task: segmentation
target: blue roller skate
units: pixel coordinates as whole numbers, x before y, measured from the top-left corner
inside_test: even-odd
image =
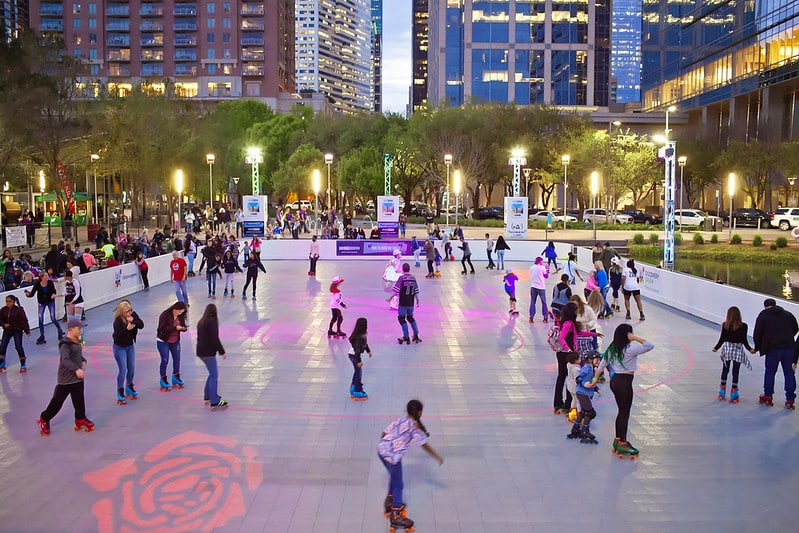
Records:
[[[160,390],[163,391],[167,392],[171,390],[171,387],[168,381],[166,376],[161,376],[160,381]]]
[[[117,405],[124,405],[127,403],[124,391],[124,388],[119,388],[117,392],[117,396],[116,401]]]
[[[725,400],[726,392],[726,385],[721,383],[717,398],[720,402]]]
[[[172,379],[172,388],[179,389],[180,389],[184,388],[185,384],[185,382],[181,379],[180,374],[173,374]]]
[[[731,389],[729,399],[729,403],[735,404],[739,403],[740,399],[739,398],[739,392],[737,387],[733,386]]]
[[[139,399],[138,398],[139,394],[138,393],[134,388],[134,384],[132,383],[128,383],[125,390],[127,398],[133,400]]]

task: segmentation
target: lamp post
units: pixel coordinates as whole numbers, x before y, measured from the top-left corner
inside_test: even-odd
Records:
[[[318,194],[320,190],[321,182],[320,172],[318,169],[314,169],[312,179],[312,186],[314,191],[315,199],[315,206],[314,211],[315,221],[314,225],[315,231],[315,235],[318,236],[319,232],[319,228],[320,222],[318,214]]]
[[[450,194],[450,168],[453,158],[451,154],[444,154],[444,160],[446,167],[446,191],[447,199],[445,207],[446,211],[446,225],[449,229],[449,216]]]
[[[529,178],[532,171],[532,169],[530,168],[523,168],[522,171],[524,175],[525,179],[525,195],[528,199],[528,208],[529,206]]]
[[[683,203],[684,191],[683,187],[684,183],[684,169],[687,162],[687,156],[681,156],[678,158],[678,162],[680,169],[680,200],[679,204],[680,208],[681,216],[682,219],[683,207]],[[682,231],[682,224],[680,218],[680,228]]]
[[[564,170],[563,195],[563,209],[564,231],[566,228],[567,202],[567,169],[570,162],[570,155],[564,154],[561,158]]]
[[[735,191],[735,173],[730,173],[728,177],[728,194],[730,199],[729,220],[729,233],[728,237],[730,241],[732,237],[733,215],[733,198]]]
[[[96,165],[100,158],[99,154],[91,154],[90,157],[93,169],[93,182],[94,198],[93,202],[94,206],[94,224],[98,224],[98,216],[97,193],[97,178]]]
[[[456,227],[458,224],[458,197],[460,192],[461,184],[461,174],[459,170],[455,170],[453,178],[453,191],[455,195],[455,221]]]
[[[591,174],[591,190],[592,196],[593,218],[592,216],[593,224],[593,240],[596,241],[596,197],[598,193],[598,172],[594,170]]]
[[[252,194],[255,196],[260,196],[259,164],[263,163],[263,157],[260,148],[254,147],[247,148],[247,155],[245,159],[245,163],[251,165],[252,169]]]
[[[213,165],[215,161],[215,155],[210,153],[206,154],[206,161],[209,166],[209,203],[212,213],[214,212],[213,205]]]
[[[665,114],[665,136],[667,140],[669,137],[670,131],[671,131],[669,127],[669,113],[677,111],[677,107],[673,105],[666,107]]]
[[[334,158],[333,154],[327,152],[324,156],[324,160],[327,167],[327,182],[326,199],[328,210],[331,206],[331,191],[330,187],[331,175],[331,168]]]
[[[520,181],[521,167],[527,163],[524,154],[524,150],[518,148],[512,149],[512,156],[509,160],[509,165],[513,166],[513,196],[518,197],[520,193]]]
[[[792,207],[793,192],[793,188],[796,182],[797,178],[798,177],[788,177],[787,180],[789,184],[789,189],[788,194],[786,198],[786,203],[788,207]]]
[[[176,224],[176,228],[180,228],[180,222],[181,206],[182,194],[184,185],[183,176],[184,178],[182,169],[178,169],[176,173],[176,179],[175,186],[177,193],[177,201]]]
[[[617,120],[609,122],[609,128],[608,132],[610,136],[611,135],[613,126],[620,127],[622,124],[622,122],[621,122]]]

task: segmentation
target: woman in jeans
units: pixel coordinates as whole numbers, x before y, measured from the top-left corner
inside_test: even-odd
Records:
[[[44,334],[44,312],[46,308],[49,312],[51,321],[57,328],[59,341],[63,337],[64,333],[56,317],[55,309],[56,289],[54,284],[49,278],[48,272],[39,272],[39,282],[34,284],[31,289],[24,292],[27,297],[32,297],[36,295],[38,303],[38,313],[39,329],[40,335],[35,344],[45,344],[46,340]]]
[[[217,352],[226,360],[226,354],[219,338],[219,327],[217,309],[214,304],[208,304],[197,325],[197,355],[207,367],[209,375],[206,381],[204,392],[204,400],[213,409],[226,407],[228,403],[219,396],[217,391],[218,379],[218,371],[216,358]]]
[[[113,317],[113,355],[118,367],[117,382],[117,405],[126,405],[126,398],[133,400],[138,399],[138,394],[134,388],[135,356],[134,344],[139,330],[144,328],[144,323],[134,310],[128,300],[121,300],[115,310]]]
[[[183,301],[177,301],[160,315],[157,330],[157,348],[161,359],[160,368],[160,390],[165,391],[170,391],[172,387],[182,389],[185,385],[180,376],[180,333],[188,330],[185,322],[187,306]],[[173,365],[173,371],[171,387],[167,377],[166,371],[170,354],[172,355]]]

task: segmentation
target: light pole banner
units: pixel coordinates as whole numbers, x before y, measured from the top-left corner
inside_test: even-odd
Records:
[[[243,225],[243,237],[251,237],[255,236],[264,237],[267,226],[268,216],[268,209],[267,196],[263,195],[256,196],[252,195],[243,195],[243,212],[244,216]]]
[[[509,239],[523,239],[527,238],[528,230],[527,197],[505,197],[505,202],[504,217],[506,226],[505,229],[505,236]]]
[[[377,196],[377,215],[378,227],[380,231],[381,238],[387,238],[394,239],[398,238],[398,225],[400,209],[399,208],[399,196]]]

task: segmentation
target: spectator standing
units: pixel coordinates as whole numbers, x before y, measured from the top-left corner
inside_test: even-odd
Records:
[[[399,224],[400,238],[404,239],[406,237],[407,219],[407,215],[403,212],[402,211],[399,215]]]
[[[244,216],[243,212],[240,208],[235,212],[236,230],[236,237],[238,238],[243,237],[243,228]]]
[[[601,256],[603,251],[603,249],[602,245],[598,242],[597,241],[591,250],[592,256],[592,264],[599,260],[601,260]]]
[[[193,233],[194,227],[195,217],[194,213],[189,209],[184,217],[185,228],[187,234]]]
[[[796,319],[793,314],[778,306],[773,298],[769,298],[764,301],[764,308],[757,317],[753,333],[754,347],[755,351],[766,357],[764,379],[764,392],[759,398],[759,403],[772,406],[775,383],[775,377],[778,366],[782,366],[784,378],[785,400],[785,408],[790,409],[795,409],[796,385],[795,373],[796,367],[796,359],[794,350],[796,334],[799,330]]]
[[[91,252],[89,248],[85,248],[83,256],[83,262],[89,272],[94,271],[98,269],[96,258],[94,256]]]

